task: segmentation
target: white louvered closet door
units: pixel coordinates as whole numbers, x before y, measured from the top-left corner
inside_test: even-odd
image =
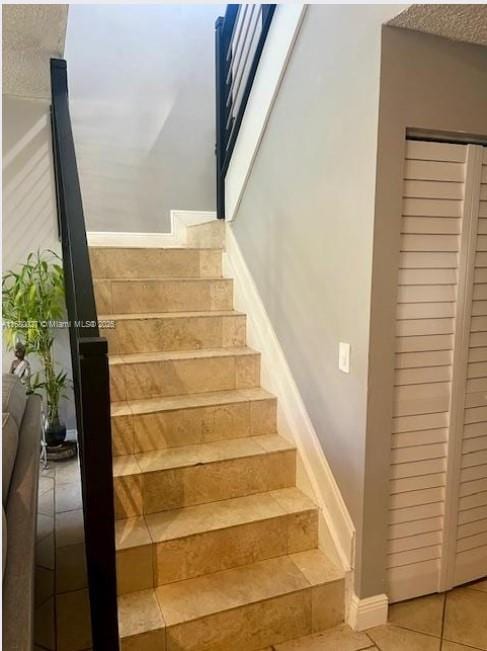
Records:
[[[460,497],[461,467],[468,347],[470,332],[469,304],[472,300],[474,253],[476,238],[475,194],[472,189],[477,182],[477,214],[479,204],[480,172],[472,173],[482,147],[417,141],[407,141],[406,152],[400,258],[396,313],[396,335],[395,378],[392,435],[388,556],[387,560],[389,600],[393,602],[445,589],[447,582],[453,581],[451,567],[457,556],[456,521],[460,519],[462,504]],[[487,435],[487,400],[485,400],[485,430]],[[487,354],[485,364],[487,378]]]
[[[465,266],[464,317],[463,331],[458,338],[458,363],[455,367],[455,374],[459,376],[453,393],[452,409],[455,429],[449,449],[449,465],[447,503],[447,519],[448,533],[443,565],[443,589],[487,576],[487,147],[468,146],[464,218],[468,225],[465,235],[465,246],[462,252]]]

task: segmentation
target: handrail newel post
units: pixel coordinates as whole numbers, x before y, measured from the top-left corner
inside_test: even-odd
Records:
[[[107,341],[99,333],[86,232],[69,108],[66,60],[51,58],[51,91],[52,95],[51,118],[54,166],[59,228],[62,247],[66,305],[70,326],[69,330],[80,463],[87,571],[91,618],[93,651],[119,651],[116,574],[114,501],[112,461],[109,373]]]

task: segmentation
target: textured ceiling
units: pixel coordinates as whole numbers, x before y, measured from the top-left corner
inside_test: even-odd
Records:
[[[68,10],[68,5],[45,4],[41,5],[29,4],[19,4],[2,6],[3,31],[3,93],[32,97],[50,97],[49,58],[53,56],[63,56]]]
[[[427,5],[412,5],[389,22],[388,24],[434,34],[448,38],[487,46],[487,4],[467,5]]]

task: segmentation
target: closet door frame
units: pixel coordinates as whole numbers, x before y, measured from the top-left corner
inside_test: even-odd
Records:
[[[465,166],[465,180],[462,227],[459,250],[457,292],[453,354],[450,418],[448,437],[443,547],[440,568],[439,592],[442,592],[454,587],[457,541],[458,513],[459,502],[466,389],[475,266],[477,236],[480,201],[481,175],[485,147],[468,143]]]

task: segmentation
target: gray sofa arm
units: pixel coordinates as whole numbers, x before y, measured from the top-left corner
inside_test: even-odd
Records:
[[[34,616],[34,577],[39,467],[41,431],[41,402],[39,396],[29,396],[19,432],[18,450],[10,486],[6,508],[7,528],[7,555],[3,586],[3,650],[8,651],[31,651],[33,644]]]

